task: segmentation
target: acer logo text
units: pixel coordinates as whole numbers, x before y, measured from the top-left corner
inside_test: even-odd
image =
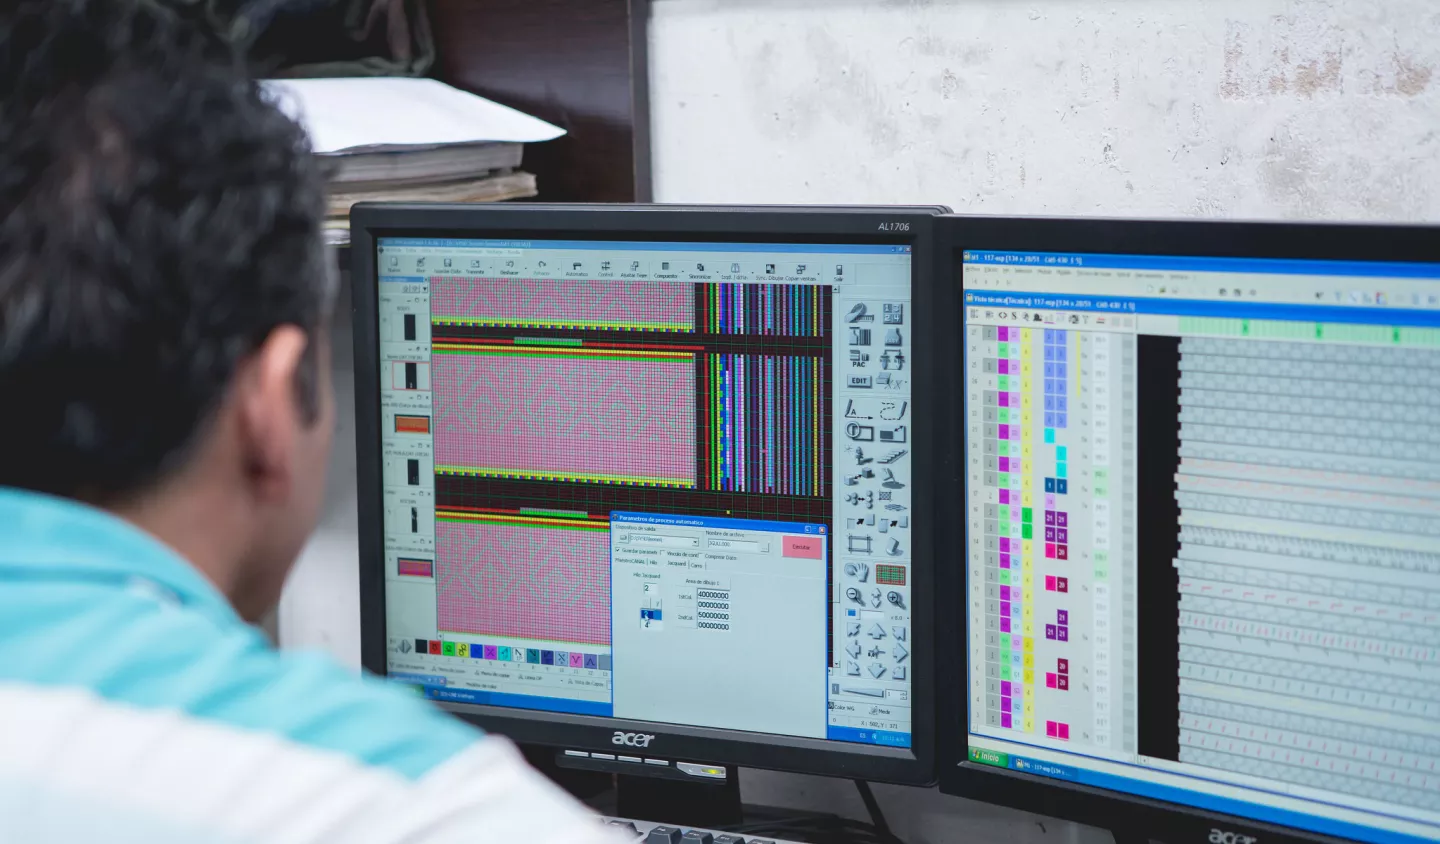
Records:
[[[1223,830],[1215,828],[1211,828],[1208,841],[1209,839],[1210,844],[1253,844],[1257,841],[1256,837]]]
[[[631,732],[616,731],[613,736],[612,743],[616,745],[620,745],[643,748],[648,747],[651,742],[655,737],[654,735]],[[1235,844],[1248,844],[1248,842],[1238,842]],[[1226,844],[1231,844],[1231,842],[1226,842]]]

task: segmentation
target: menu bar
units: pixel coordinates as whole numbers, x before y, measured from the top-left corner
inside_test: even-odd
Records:
[[[380,281],[408,281],[439,276],[490,278],[541,278],[589,280],[651,280],[697,282],[748,282],[774,284],[839,284],[856,279],[857,274],[872,275],[876,265],[835,262],[832,256],[784,260],[732,260],[730,256],[678,255],[634,257],[623,255],[612,257],[590,253],[543,252],[512,256],[477,255],[431,251],[413,254],[393,250],[380,255]],[[907,271],[904,261],[879,267],[890,272]]]
[[[430,252],[435,249],[530,250],[546,249],[551,250],[646,251],[719,253],[759,252],[789,253],[902,255],[909,255],[913,248],[907,245],[892,245],[847,243],[827,244],[665,241],[549,240],[444,238],[397,238],[380,238],[379,247],[381,252],[398,248],[423,249]]]
[[[1440,309],[1396,307],[1356,307],[1327,304],[1292,304],[1257,301],[1226,302],[1191,299],[1172,299],[1043,293],[1029,291],[997,292],[966,290],[963,297],[966,305],[1022,312],[1053,310],[1096,313],[1168,315],[1186,317],[1214,317],[1287,321],[1320,321],[1339,324],[1384,324],[1396,326],[1440,327]]]
[[[1440,267],[1433,278],[1344,275],[1299,276],[1291,274],[1122,269],[1063,266],[964,265],[962,284],[968,290],[1009,291],[1044,291],[1049,293],[1109,297],[1149,297],[1158,299],[1420,309],[1440,311]]]

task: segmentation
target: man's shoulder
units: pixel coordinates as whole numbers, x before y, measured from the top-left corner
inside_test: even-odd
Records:
[[[276,654],[256,631],[210,607],[189,605],[146,584],[6,572],[0,567],[0,789],[0,840],[110,840],[121,830],[138,840],[169,841],[424,842],[529,840],[542,844],[585,844],[613,840],[577,804],[533,771],[507,741],[486,737],[414,695],[374,679],[365,679],[319,654]]]
[[[47,582],[22,579],[0,584],[0,683],[41,692],[83,691],[99,705],[149,712],[167,712],[202,725],[251,734],[264,734],[297,747],[344,755],[362,765],[382,768],[409,779],[419,778],[475,743],[481,734],[403,689],[343,667],[324,654],[276,652],[257,631],[237,622],[230,623],[157,593],[144,582],[121,586],[77,580]]]

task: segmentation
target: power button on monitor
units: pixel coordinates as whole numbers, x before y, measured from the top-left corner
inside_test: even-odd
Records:
[[[676,766],[678,770],[689,775],[694,776],[715,779],[727,779],[727,772],[725,767],[683,762],[677,762]]]

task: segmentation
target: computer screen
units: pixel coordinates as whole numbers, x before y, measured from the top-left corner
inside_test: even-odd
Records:
[[[992,250],[975,241],[963,248],[964,459],[967,561],[968,762],[1325,835],[1368,841],[1435,840],[1440,830],[1440,390],[1440,265],[1424,264]]]
[[[913,499],[912,387],[912,246],[889,243],[686,242],[613,240],[503,240],[377,237],[386,673],[439,701],[905,748],[911,746]]]

